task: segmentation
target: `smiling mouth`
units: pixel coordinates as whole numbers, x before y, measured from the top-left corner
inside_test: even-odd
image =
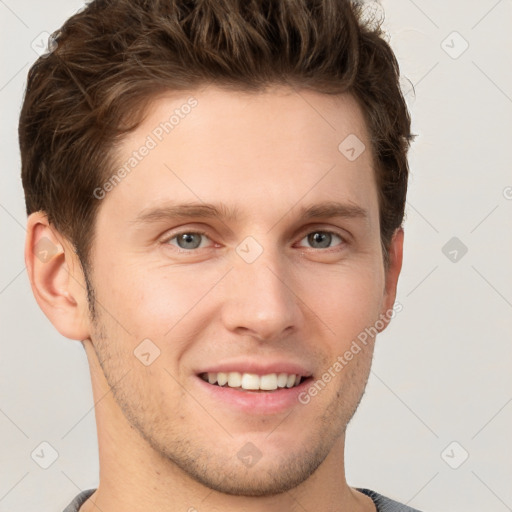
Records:
[[[276,373],[261,375],[248,373],[232,372],[208,372],[199,374],[199,377],[210,384],[219,387],[230,388],[244,392],[274,392],[286,389],[297,387],[306,380],[311,379],[311,377],[307,377],[296,374]]]

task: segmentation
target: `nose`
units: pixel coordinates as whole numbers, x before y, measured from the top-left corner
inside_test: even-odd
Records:
[[[294,292],[294,282],[290,266],[286,264],[283,254],[279,254],[278,249],[271,249],[267,247],[255,261],[249,263],[237,255],[234,255],[234,267],[227,277],[224,287],[222,314],[222,320],[225,327],[232,332],[244,335],[248,335],[263,341],[269,341],[281,338],[300,328],[303,318],[300,306],[301,302]]]

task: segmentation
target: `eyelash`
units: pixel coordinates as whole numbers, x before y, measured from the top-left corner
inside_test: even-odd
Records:
[[[304,236],[299,240],[301,241],[305,238],[310,234],[316,233],[320,233],[332,235],[336,236],[341,239],[341,243],[336,246],[321,249],[308,248],[316,251],[329,251],[336,250],[336,247],[344,246],[348,244],[347,239],[336,232],[331,230],[325,229],[317,229],[310,231],[306,232]],[[186,234],[198,234],[203,236],[209,239],[208,234],[204,231],[196,229],[197,230],[186,230],[175,233],[170,236],[168,236],[161,241],[165,244],[173,245],[175,244],[169,244],[170,241],[175,239],[181,235]],[[194,253],[202,248],[190,249],[183,249],[177,246],[175,246],[177,250],[181,253]],[[306,247],[300,246],[303,249],[309,249]]]

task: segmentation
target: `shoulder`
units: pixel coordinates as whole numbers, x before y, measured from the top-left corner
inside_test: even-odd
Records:
[[[410,507],[406,505],[391,499],[376,492],[368,489],[361,488],[357,488],[358,491],[370,497],[373,501],[377,509],[377,512],[421,512],[416,509]]]
[[[87,499],[97,490],[95,489],[90,489],[83,491],[77,495],[69,505],[65,508],[63,512],[79,512],[80,507],[84,504]]]

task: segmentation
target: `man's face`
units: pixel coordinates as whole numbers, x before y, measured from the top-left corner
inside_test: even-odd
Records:
[[[309,400],[298,400],[342,356],[361,332],[373,325],[393,302],[385,291],[385,277],[380,241],[377,192],[368,136],[360,110],[351,96],[329,96],[305,91],[273,90],[263,94],[234,93],[211,87],[205,90],[166,96],[155,101],[143,124],[124,141],[116,156],[120,168],[137,152],[137,165],[101,200],[92,255],[92,281],[97,301],[97,319],[91,327],[91,340],[117,403],[127,420],[159,455],[208,487],[230,494],[260,495],[287,490],[310,477],[340,439],[361,398],[369,373],[373,344],[371,340]],[[298,373],[309,379],[297,388],[272,391],[236,391],[205,382],[199,374],[219,370],[260,374]],[[220,214],[205,216],[197,209],[189,216],[147,214],[154,210],[192,203],[216,205]],[[353,214],[336,216],[325,212],[316,217],[302,218],[303,210],[327,203],[345,205]],[[160,123],[168,121],[176,108],[180,113],[167,134]],[[191,108],[182,108],[192,95],[198,102]],[[362,147],[354,135],[367,147],[355,160]],[[273,376],[264,379],[272,388]]]

